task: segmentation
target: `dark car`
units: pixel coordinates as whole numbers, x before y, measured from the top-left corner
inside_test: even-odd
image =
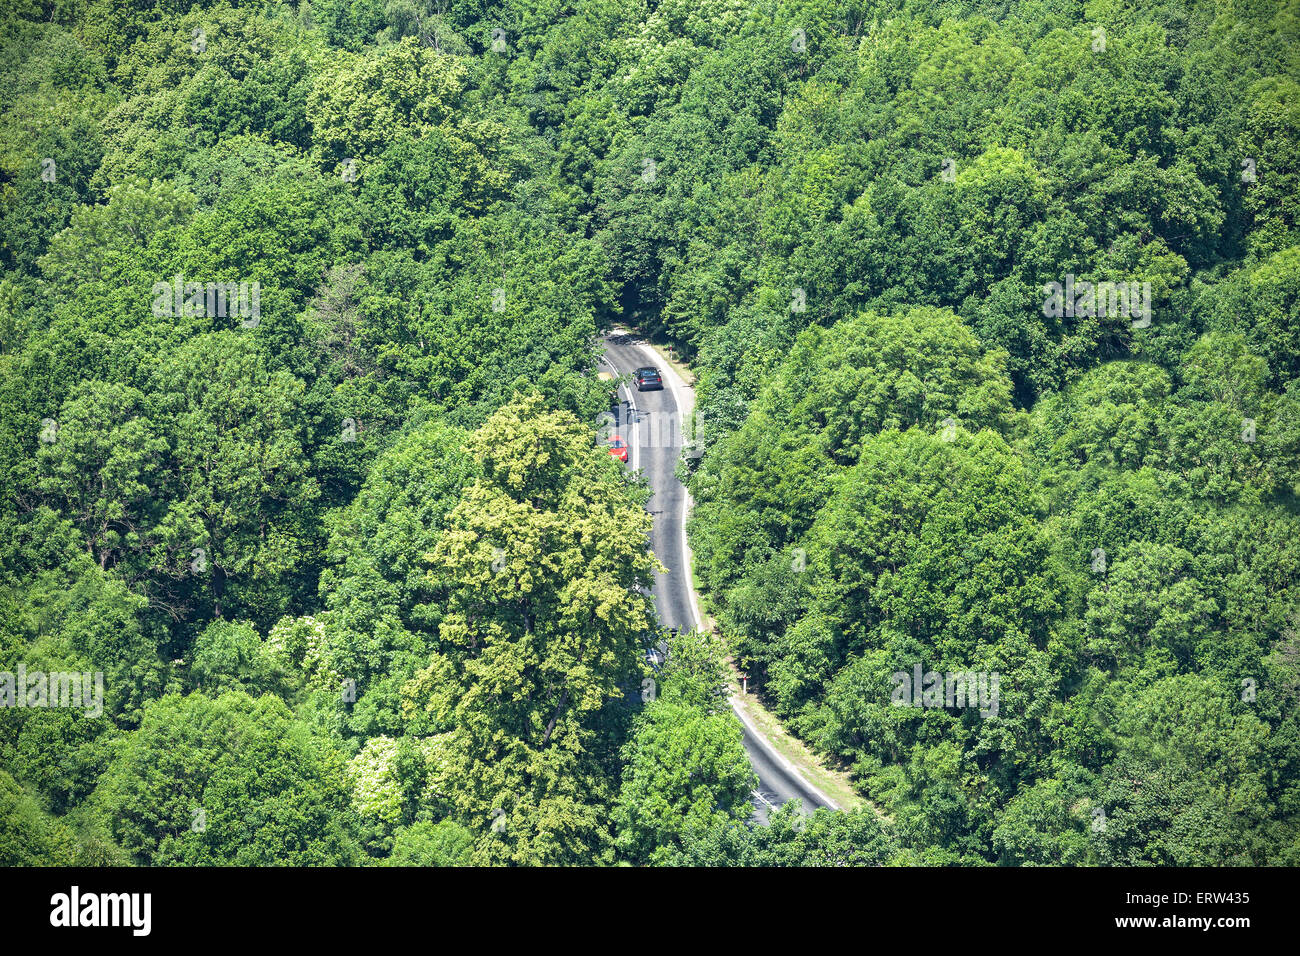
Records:
[[[643,367],[636,370],[633,379],[638,391],[657,390],[663,390],[663,383],[659,370],[654,367]]]

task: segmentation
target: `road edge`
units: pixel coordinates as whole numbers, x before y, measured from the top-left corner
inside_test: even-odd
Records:
[[[662,363],[664,368],[663,377],[668,384],[678,411],[680,427],[694,410],[694,392],[688,404],[683,397],[691,388],[681,378],[674,365],[643,337],[623,328],[613,328],[611,334],[625,334],[632,340],[630,344],[657,364]],[[728,702],[733,712],[768,757],[779,765],[826,806],[837,811],[842,808],[808,780],[805,774],[779,752],[729,694]],[[698,598],[693,582],[693,556],[686,531],[686,524],[692,512],[694,501],[689,489],[683,484],[685,502],[680,530],[685,564],[685,577],[689,585],[689,599],[696,630],[703,629],[703,620],[698,603]]]

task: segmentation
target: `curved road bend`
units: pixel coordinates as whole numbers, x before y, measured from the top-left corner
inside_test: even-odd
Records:
[[[666,387],[661,391],[638,392],[634,387],[620,387],[615,429],[629,444],[629,467],[643,471],[653,495],[647,506],[654,519],[650,545],[668,573],[657,574],[653,592],[662,625],[691,631],[701,625],[691,578],[684,524],[691,505],[689,495],[674,473],[683,442],[682,422],[693,406],[693,395],[675,371],[664,363],[639,337],[615,330],[605,337],[606,352],[601,363],[616,374],[625,374],[647,364],[659,368]],[[743,742],[759,784],[752,797],[757,818],[765,822],[769,810],[795,798],[801,800],[806,813],[818,807],[836,808],[834,803],[809,783],[760,736],[732,702],[743,727]]]

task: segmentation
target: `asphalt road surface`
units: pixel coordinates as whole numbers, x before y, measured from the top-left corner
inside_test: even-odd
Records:
[[[662,625],[687,631],[699,627],[700,616],[690,576],[685,521],[691,503],[687,492],[674,473],[683,446],[683,422],[693,406],[693,394],[676,373],[636,336],[615,331],[605,337],[604,369],[620,375],[646,365],[660,369],[665,389],[641,392],[633,386],[620,388],[614,429],[629,445],[629,468],[642,470],[653,493],[647,506],[653,517],[652,548],[668,572],[656,575],[654,599]],[[805,811],[835,805],[806,781],[762,739],[744,715],[736,711],[744,729],[744,746],[760,783],[752,798],[758,820],[765,820],[769,810],[795,798],[801,801]]]

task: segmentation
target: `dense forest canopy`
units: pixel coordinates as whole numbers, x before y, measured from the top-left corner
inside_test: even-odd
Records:
[[[1294,0],[573,0],[4,0],[0,44],[0,674],[101,675],[100,708],[57,707],[0,689],[0,862],[11,864],[1004,864],[1300,864],[1300,1]],[[601,332],[620,322],[677,348],[696,373],[698,454],[681,466],[697,505],[689,528],[700,588],[721,635],[681,634],[663,671],[643,663],[654,621],[647,487],[606,454],[595,429],[609,390],[596,374]],[[730,653],[788,729],[852,778],[863,808],[750,821],[753,776],[723,692]],[[897,676],[914,671],[996,676],[996,707],[896,697]]]

